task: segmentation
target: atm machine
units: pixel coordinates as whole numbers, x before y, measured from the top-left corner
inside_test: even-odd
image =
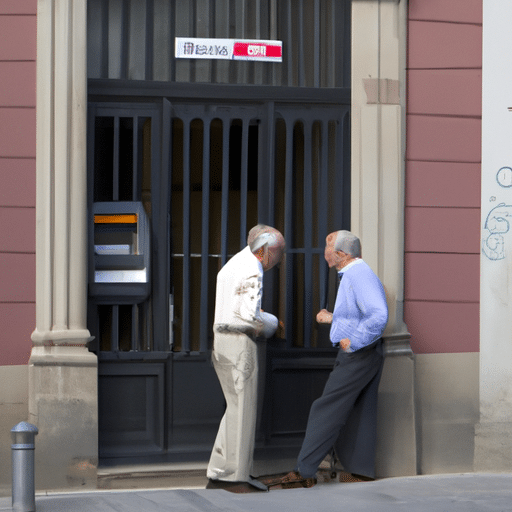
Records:
[[[112,304],[121,305],[142,303],[149,297],[151,277],[150,268],[150,231],[148,218],[141,202],[116,201],[118,202],[99,202],[93,203],[90,249],[89,295],[95,304]]]

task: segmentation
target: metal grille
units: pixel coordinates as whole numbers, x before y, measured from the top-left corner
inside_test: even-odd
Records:
[[[171,217],[171,288],[173,292],[174,318],[173,348],[177,351],[203,351],[208,350],[212,327],[216,274],[229,257],[244,247],[248,228],[258,222],[257,198],[259,181],[258,160],[260,151],[258,126],[261,116],[258,107],[210,106],[173,105],[172,126]]]
[[[156,109],[117,106],[97,108],[89,106],[89,138],[88,142],[90,171],[89,176],[89,206],[92,202],[117,201],[142,201],[148,214],[151,214],[151,178],[152,160],[157,161],[155,153],[159,145],[152,143],[152,138],[158,135],[159,128],[157,120],[160,112]],[[125,304],[121,294],[118,299],[119,304],[98,304],[91,300],[88,312],[90,328],[96,338],[95,345],[96,351],[110,353],[149,351],[154,350],[152,330],[152,299],[136,304]],[[91,252],[94,245],[93,216],[90,214],[89,245]],[[89,274],[91,280],[94,275],[93,258],[92,253],[89,259]]]
[[[281,286],[279,295],[285,307],[280,316],[286,319],[286,334],[287,346],[315,347],[320,344],[315,318],[317,312],[329,303],[329,290],[333,294],[336,285],[328,286],[329,271],[324,259],[325,238],[331,231],[350,227],[349,206],[350,174],[349,155],[349,124],[348,107],[314,108],[303,111],[293,107],[277,107],[276,148],[281,148],[278,157],[281,161],[276,166],[276,190],[274,202],[276,224],[283,225],[287,244],[285,285]]]
[[[91,106],[89,143],[91,168],[90,201],[142,200],[151,218],[153,291],[150,299],[140,304],[123,304],[121,296],[118,304],[90,304],[90,329],[97,338],[96,350],[102,353],[133,355],[142,352],[170,351],[186,353],[207,351],[211,347],[216,275],[227,260],[245,246],[248,229],[259,222],[275,226],[284,234],[287,244],[285,262],[265,275],[263,308],[284,319],[286,327],[283,342],[287,347],[318,347],[325,343],[315,321],[316,312],[327,305],[329,292],[333,295],[335,274],[330,275],[323,257],[326,235],[335,230],[349,227],[349,107],[273,103],[169,103],[164,101],[163,113],[156,105],[151,110],[134,104],[116,107]]]
[[[88,0],[88,78],[99,78],[230,84],[248,84],[311,87],[349,87],[350,71],[349,52],[344,50],[350,47],[350,0]],[[192,60],[174,58],[174,37],[266,39],[283,41],[283,63]]]
[[[275,106],[271,103],[258,106],[236,105],[207,106],[173,105],[172,133],[171,208],[171,285],[174,307],[173,330],[173,350],[185,352],[207,350],[211,344],[216,274],[227,259],[245,246],[248,229],[259,222],[274,225],[284,233],[287,243],[286,263],[266,276],[263,307],[286,320],[286,346],[313,347],[319,345],[319,334],[314,325],[314,315],[328,300],[328,270],[323,258],[326,234],[348,226],[349,168],[348,144],[349,138],[348,107],[311,107],[305,110],[297,106]]]

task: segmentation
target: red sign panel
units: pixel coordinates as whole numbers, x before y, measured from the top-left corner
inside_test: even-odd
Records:
[[[244,58],[254,60],[262,59],[260,60],[272,59],[281,60],[282,56],[282,47],[281,45],[258,42],[235,42],[233,49],[233,58]]]

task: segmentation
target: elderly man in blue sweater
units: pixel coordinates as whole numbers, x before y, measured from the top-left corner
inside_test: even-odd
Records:
[[[295,470],[278,480],[267,484],[280,484],[281,488],[312,487],[316,482],[315,476],[319,465],[333,447],[345,471],[340,475],[340,482],[371,480],[375,477],[375,461],[377,394],[383,366],[382,343],[381,336],[387,324],[388,312],[384,289],[378,277],[362,259],[359,238],[347,231],[337,231],[327,236],[324,255],[329,267],[335,267],[341,277],[333,313],[323,309],[317,315],[317,322],[331,324],[330,339],[334,347],[339,347],[339,353],[322,395],[311,406],[306,433]]]

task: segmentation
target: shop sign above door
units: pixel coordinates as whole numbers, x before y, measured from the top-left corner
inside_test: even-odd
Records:
[[[175,40],[175,58],[200,59],[215,59],[236,60],[255,61],[282,62],[282,41],[260,40],[227,39],[207,38],[187,38],[177,37]]]

